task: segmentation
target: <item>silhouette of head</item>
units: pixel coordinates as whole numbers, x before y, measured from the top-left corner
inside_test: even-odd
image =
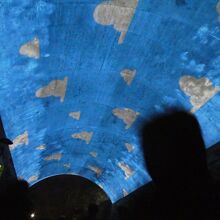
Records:
[[[144,125],[142,129],[142,141],[143,151],[147,168],[155,184],[160,187],[184,187],[188,184],[197,183],[207,178],[208,173],[206,157],[206,151],[199,124],[196,118],[190,113],[180,110],[173,110],[153,118]]]

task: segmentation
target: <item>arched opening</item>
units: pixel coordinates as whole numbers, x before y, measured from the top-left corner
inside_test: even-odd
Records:
[[[70,219],[68,220],[77,219],[87,219],[88,216],[95,215],[97,219],[107,219],[107,216],[110,216],[111,202],[109,198],[105,192],[99,186],[87,179],[83,177],[74,175],[56,175],[58,176],[53,176],[40,181],[30,187],[30,198],[32,202],[33,210],[31,214],[32,218],[38,220],[51,220]]]

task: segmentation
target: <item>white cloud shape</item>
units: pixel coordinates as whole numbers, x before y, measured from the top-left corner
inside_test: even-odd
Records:
[[[60,101],[63,102],[64,100],[65,95],[66,91],[67,83],[68,78],[66,77],[65,76],[64,80],[54,80],[50,82],[47,86],[41,88],[36,91],[36,97],[41,98],[47,97],[51,96],[60,97]]]
[[[40,56],[40,43],[38,38],[36,36],[33,40],[26,43],[21,46],[19,52],[21,55],[26,56],[30,58],[38,59]]]
[[[73,137],[71,138],[78,139],[82,140],[86,142],[86,144],[90,144],[91,140],[93,136],[93,132],[88,132],[84,131],[79,133],[75,133],[71,136]]]
[[[123,43],[124,40],[136,9],[138,2],[138,0],[112,0],[110,1],[106,1],[98,5],[95,10],[93,16],[94,16],[94,20],[99,24],[104,25],[113,25],[114,29],[121,33],[118,42],[119,44]]]
[[[124,173],[125,177],[126,180],[134,174],[134,172],[128,165],[123,162],[119,162],[118,165]]]
[[[30,183],[37,181],[39,177],[38,175],[34,175],[28,178],[30,179],[26,180]]]
[[[62,154],[60,153],[56,153],[52,154],[44,158],[44,160],[49,161],[53,160],[57,160],[57,161],[61,160],[62,156]]]
[[[77,112],[70,112],[69,115],[70,117],[76,120],[79,120],[81,115],[81,112],[79,111]]]
[[[136,75],[136,70],[126,69],[124,69],[120,74],[121,76],[127,84],[128,86],[131,85],[131,84],[133,80]]]
[[[125,143],[125,146],[128,152],[131,153],[133,150],[134,152],[134,146],[133,145],[129,143]]]
[[[102,169],[96,166],[89,165],[88,168],[89,169],[95,173],[96,173],[97,177],[97,178],[101,176],[103,171]]]
[[[112,110],[113,115],[120,119],[124,122],[126,126],[125,128],[127,129],[131,127],[134,122],[135,122],[137,118],[140,113],[128,108],[116,108]]]
[[[179,83],[181,89],[186,95],[190,97],[190,101],[193,107],[191,111],[191,112],[195,112],[199,109],[218,93],[220,91],[220,87],[214,87],[213,84],[208,78],[204,77],[198,79],[192,76],[188,75],[181,77]]]
[[[19,135],[13,140],[13,144],[9,146],[10,150],[16,149],[15,148],[19,145],[28,145],[29,142],[28,133],[26,130],[23,134]]]

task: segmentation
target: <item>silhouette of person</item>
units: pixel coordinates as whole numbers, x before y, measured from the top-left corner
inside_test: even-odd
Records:
[[[196,118],[191,114],[182,110],[171,110],[163,114],[153,118],[144,125],[142,129],[142,142],[143,150],[146,166],[154,184],[156,192],[149,211],[148,209],[148,215],[151,215],[151,219],[173,219],[177,220],[214,219],[219,219],[220,213],[220,194],[218,188],[213,182],[209,174],[207,163],[205,146],[199,124]]]

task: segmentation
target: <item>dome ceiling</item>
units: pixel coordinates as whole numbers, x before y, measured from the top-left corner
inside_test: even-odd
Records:
[[[220,101],[220,78],[219,74],[220,64],[220,4],[215,0],[169,0],[165,1],[153,0],[113,0],[109,1],[95,0],[43,0],[21,0],[18,5],[17,0],[8,0],[0,3],[0,40],[1,56],[0,63],[1,71],[0,92],[1,114],[7,135],[15,143],[10,146],[17,174],[32,184],[47,177],[59,174],[76,174],[87,178],[100,185],[114,202],[151,180],[144,167],[138,132],[141,123],[155,113],[163,111],[167,107],[180,106],[194,113],[200,121],[207,147],[219,141],[220,121],[219,111]]]

